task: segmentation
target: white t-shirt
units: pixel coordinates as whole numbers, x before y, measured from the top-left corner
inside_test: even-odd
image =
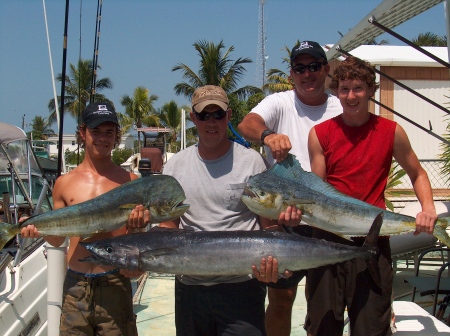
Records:
[[[342,113],[342,107],[338,98],[330,94],[327,100],[324,104],[317,106],[311,106],[303,104],[298,98],[294,90],[271,94],[264,99],[250,112],[259,114],[264,119],[266,126],[277,133],[288,135],[292,146],[290,153],[296,156],[304,170],[311,171],[308,150],[308,135],[311,128],[317,124],[338,115]],[[272,166],[275,162],[269,148],[265,146],[267,160]]]

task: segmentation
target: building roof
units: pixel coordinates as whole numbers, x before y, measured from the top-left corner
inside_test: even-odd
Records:
[[[409,46],[376,45],[361,45],[350,52],[350,54],[367,61],[374,65],[391,66],[404,66],[427,67],[443,67],[442,65],[414,48]],[[447,47],[422,47],[428,52],[447,62],[448,62],[448,52]],[[343,59],[342,55],[339,59]]]

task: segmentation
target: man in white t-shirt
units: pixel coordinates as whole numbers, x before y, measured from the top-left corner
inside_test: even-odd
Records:
[[[290,76],[294,85],[293,90],[272,94],[263,99],[242,121],[238,126],[238,130],[246,140],[264,145],[267,158],[270,164],[281,161],[290,153],[295,155],[305,170],[310,171],[310,166],[308,150],[308,135],[311,128],[317,124],[342,113],[342,106],[337,98],[325,92],[325,80],[330,70],[324,50],[317,42],[309,41],[304,41],[292,48]],[[266,311],[266,330],[268,336],[276,335],[281,336],[290,335],[291,325],[292,306],[295,300],[298,284],[306,273],[306,271],[295,272],[289,279],[281,279],[276,283],[270,283],[268,292],[269,304]],[[308,226],[303,225],[293,228],[295,232],[304,235],[308,235]]]

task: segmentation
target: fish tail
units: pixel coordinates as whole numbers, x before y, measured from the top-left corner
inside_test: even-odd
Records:
[[[377,246],[379,234],[383,221],[383,212],[380,212],[375,219],[367,235],[363,246],[367,247],[369,250],[376,251],[378,250]]]
[[[446,230],[449,224],[450,217],[442,217],[444,218],[439,218],[435,225],[434,229],[433,234],[436,238],[447,246],[450,247],[450,237],[448,234]]]
[[[21,231],[18,225],[9,224],[9,223],[0,222],[0,249],[4,249],[3,248],[8,242],[10,240],[17,234]]]
[[[377,246],[379,234],[383,221],[383,212],[380,212],[374,220],[372,225],[366,238],[363,246],[364,246],[374,253],[372,255],[367,261],[367,268],[370,275],[370,280],[374,282],[377,287],[381,288],[381,276],[379,270],[378,264],[376,258],[378,250]]]

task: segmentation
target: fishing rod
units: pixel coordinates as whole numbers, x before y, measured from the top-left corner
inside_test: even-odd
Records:
[[[95,101],[95,97],[96,89],[95,90],[97,73],[98,61],[98,56],[100,33],[101,20],[102,4],[102,0],[98,0],[97,9],[96,23],[94,43],[94,53],[93,58],[92,77],[91,86],[90,103],[91,103]]]

